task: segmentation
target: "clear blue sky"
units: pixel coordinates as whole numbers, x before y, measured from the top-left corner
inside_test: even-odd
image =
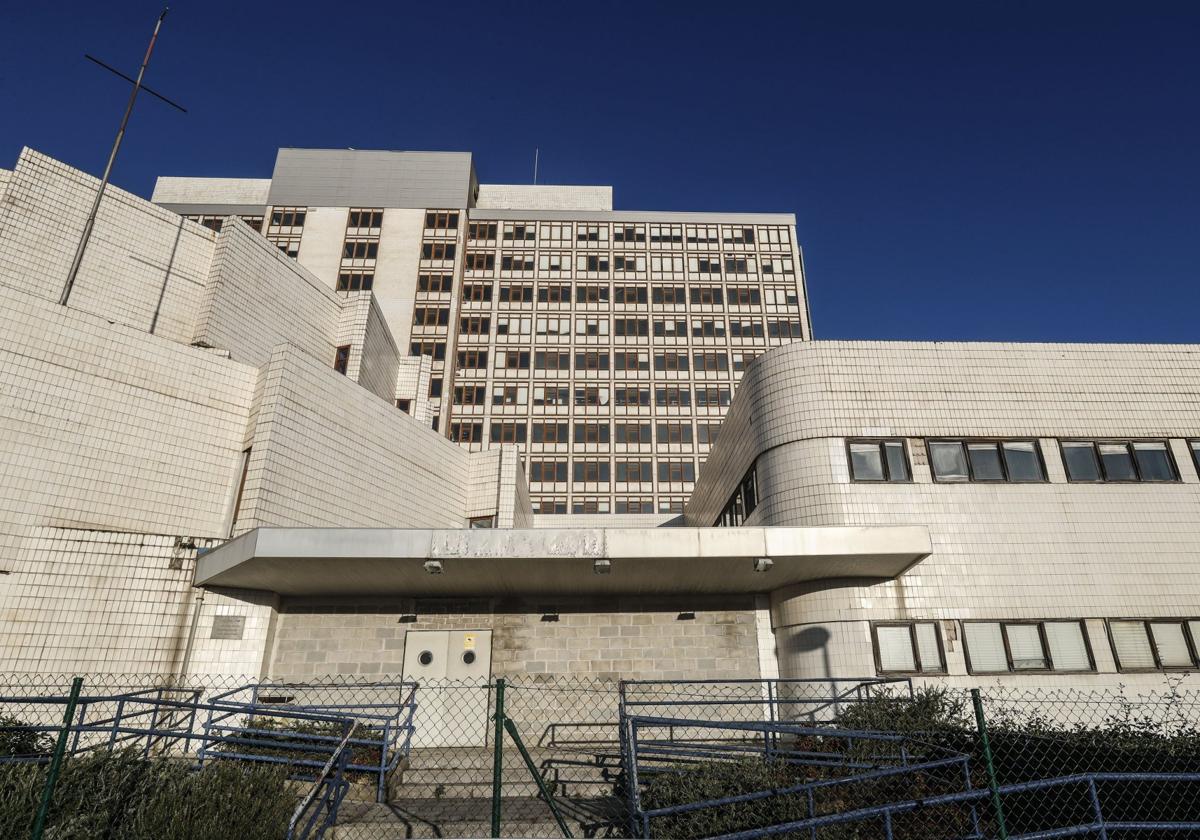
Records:
[[[168,16],[147,82],[190,108],[184,116],[149,98],[140,100],[114,181],[147,196],[157,174],[268,177],[277,146],[471,150],[484,182],[528,182],[534,145],[541,148],[541,182],[613,184],[619,209],[787,211],[796,213],[818,337],[1128,341],[1200,341],[1200,3],[1010,2],[809,3],[441,2],[403,3],[230,2],[181,0]],[[132,74],[160,6],[142,0],[12,4],[5,9],[0,67],[0,165],[9,167],[23,144],[99,173],[124,103],[127,85],[81,58],[86,50]]]

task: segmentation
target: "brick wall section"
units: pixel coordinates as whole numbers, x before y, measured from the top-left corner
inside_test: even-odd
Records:
[[[288,599],[282,602],[274,655],[269,669],[274,677],[297,680],[328,673],[361,674],[400,674],[403,666],[405,633],[409,630],[492,630],[492,671],[494,676],[567,675],[594,678],[717,679],[758,678],[759,660],[753,598],[623,599],[566,600],[548,604],[481,599],[474,601],[414,601],[410,599],[344,600]],[[559,609],[557,622],[542,621],[543,612]],[[695,610],[695,620],[678,620],[680,612]],[[417,622],[405,623],[399,620],[406,613],[416,614]]]
[[[107,189],[71,298],[71,306],[147,332],[153,324],[155,334],[184,343],[191,342],[196,314],[212,258],[214,234],[205,228],[110,185]],[[82,230],[100,181],[32,150],[24,149],[0,199],[0,284],[57,302],[63,289]]]

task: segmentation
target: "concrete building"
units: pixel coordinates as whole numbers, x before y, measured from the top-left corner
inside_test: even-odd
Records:
[[[266,675],[293,680],[333,674],[474,677],[521,675],[695,679],[912,675],[935,681],[1161,686],[1163,672],[1197,670],[1200,652],[1200,346],[798,342],[772,350],[748,367],[682,516],[537,517],[518,446],[465,447],[430,429],[437,410],[455,424],[454,407],[428,400],[433,358],[408,354],[385,314],[381,288],[337,290],[241,220],[270,187],[232,184],[219,231],[116,189],[107,194],[69,306],[56,303],[97,181],[28,149],[11,172],[0,172],[0,653],[2,670]],[[603,193],[494,188],[495,204],[592,202]],[[282,192],[295,208],[339,206],[337,177],[309,204]],[[414,246],[429,244],[428,205],[415,211]],[[671,344],[651,331],[639,352],[655,354]],[[456,191],[436,205],[464,212]]]
[[[793,214],[683,213],[614,211],[611,186],[480,185],[468,153],[280,149],[271,179],[159,178],[153,201],[216,230],[234,214],[253,226],[329,288],[343,295],[371,289],[403,355],[431,357],[431,425],[473,451],[512,442],[523,452],[534,510],[542,514],[680,514],[745,366],[768,348],[811,336]]]

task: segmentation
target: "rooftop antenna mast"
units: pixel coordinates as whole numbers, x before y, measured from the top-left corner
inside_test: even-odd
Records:
[[[103,197],[139,91],[144,91],[186,114],[183,107],[142,84],[158,36],[164,19],[169,9],[165,7],[157,20],[145,54],[135,80],[90,55],[84,55],[87,59],[131,83],[133,87],[89,214],[84,226],[59,303],[63,306],[67,304],[93,230],[100,205]]]
[[[535,147],[535,153],[533,175],[533,184],[536,185],[537,183],[539,150],[538,147]]]

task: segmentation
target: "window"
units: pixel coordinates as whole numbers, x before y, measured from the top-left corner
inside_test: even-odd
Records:
[[[920,621],[899,623],[880,623],[872,625],[872,629],[877,672],[881,674],[902,674],[945,673],[946,669],[941,639],[935,622]]]
[[[430,379],[429,392],[428,394],[431,399],[436,399],[442,397],[443,387],[443,378],[439,377],[434,377]],[[434,429],[436,430],[438,426],[434,425]]]
[[[654,356],[654,369],[658,371],[689,371],[689,356],[685,353],[656,353]]]
[[[579,352],[575,354],[575,366],[577,370],[594,371],[605,371],[609,369],[610,356],[607,352],[586,351],[588,352]]]
[[[767,305],[774,306],[798,307],[798,293],[794,287],[770,287],[764,289],[764,298]]]
[[[522,317],[505,315],[501,315],[496,318],[497,327],[496,332],[497,336],[529,335],[532,327],[532,320],[529,316]]]
[[[574,428],[574,443],[609,443],[610,437],[610,425],[606,423],[575,423]]]
[[[488,350],[463,350],[456,353],[456,367],[461,369],[486,368],[488,359]]]
[[[528,386],[504,385],[502,386],[494,386],[492,394],[492,406],[515,406],[526,405],[528,401]]]
[[[973,674],[1034,671],[1089,672],[1095,670],[1083,622],[1079,620],[1059,620],[1041,621],[1020,620],[1011,622],[995,621],[962,621],[968,671]]]
[[[503,228],[503,239],[506,241],[533,241],[535,238],[535,225],[532,223],[520,223],[506,222]]]
[[[616,423],[614,432],[616,444],[649,444],[651,440],[651,425],[647,423]]]
[[[734,490],[714,525],[718,527],[736,527],[741,525],[757,507],[757,480],[756,463],[753,463],[739,484]]]
[[[1018,441],[931,441],[927,443],[931,468],[936,482],[1046,482],[1040,450],[1035,440]]]
[[[733,255],[725,255],[723,262],[726,274],[745,274],[757,271],[757,261],[753,256]]]
[[[534,507],[535,513],[542,514],[566,514],[566,503],[564,499],[544,498],[534,500]]]
[[[460,318],[460,332],[467,335],[487,335],[490,329],[490,317],[471,316]]]
[[[373,272],[339,272],[336,288],[337,291],[350,291],[369,290],[373,288],[373,284],[374,276]]]
[[[562,405],[568,405],[570,401],[570,389],[565,386],[535,386],[533,402],[535,406]]]
[[[1119,671],[1140,671],[1186,669],[1194,669],[1200,666],[1200,619],[1109,619],[1107,624]]]
[[[617,498],[615,508],[616,513],[621,514],[654,513],[654,508],[652,499],[646,498]]]
[[[755,240],[754,235],[754,229],[751,227],[731,227],[725,226],[723,241],[727,244],[754,244]]]
[[[493,515],[473,517],[468,519],[468,529],[488,529],[495,528],[496,517]]]
[[[571,508],[573,514],[606,514],[610,512],[610,501],[606,498],[573,498]]]
[[[682,244],[683,238],[682,225],[672,225],[652,224],[650,227],[650,239],[651,243],[660,244]]]
[[[383,210],[350,209],[348,219],[348,228],[380,228],[382,223]]]
[[[609,236],[609,230],[608,225],[586,224],[579,224],[577,228],[576,242],[599,243],[607,243]]]
[[[425,224],[425,229],[444,230],[457,230],[459,214],[454,212],[437,211],[439,212],[427,212]]]
[[[609,271],[609,258],[607,255],[585,254],[579,254],[576,258],[576,270],[583,272],[605,272]]]
[[[447,326],[449,317],[449,308],[430,308],[416,307],[414,310],[414,316],[413,325],[421,327]]]
[[[652,471],[651,462],[647,460],[639,460],[629,461],[617,460],[616,465],[616,481],[626,483],[649,483],[652,479]]]
[[[669,337],[686,338],[687,332],[687,322],[683,320],[669,320],[655,319],[653,325],[653,333],[655,337]]]
[[[396,407],[403,412],[411,415],[412,411],[412,399],[397,398],[396,401]]]
[[[534,361],[535,369],[542,370],[560,370],[565,371],[570,369],[570,352],[544,351],[536,351]]]
[[[624,337],[647,336],[649,333],[649,324],[647,319],[643,318],[616,318],[614,321],[614,335]]]
[[[456,245],[451,242],[432,242],[422,244],[421,258],[427,260],[450,260],[454,259],[456,252]]]
[[[300,227],[304,225],[306,216],[306,209],[298,208],[277,208],[271,213],[270,227]]]
[[[408,347],[410,355],[419,356],[433,356],[433,361],[443,361],[446,357],[446,343],[443,341],[415,341]]]
[[[697,408],[707,408],[728,407],[731,399],[731,390],[726,387],[711,387],[696,387],[695,392],[695,403]]]
[[[556,243],[562,243],[561,247],[567,247],[572,238],[572,225],[569,223],[542,223],[540,235],[541,240]]]
[[[453,387],[453,402],[457,405],[485,405],[485,386],[481,385],[461,385]]]
[[[532,438],[534,443],[555,444],[568,443],[568,424],[564,422],[560,423],[550,422],[534,422]]]
[[[614,270],[620,272],[644,272],[646,269],[646,259],[644,255],[626,254],[618,254],[614,256]],[[642,303],[646,302],[643,297]]]
[[[1179,481],[1179,476],[1166,441],[1060,441],[1067,477],[1072,482],[1162,482]]]
[[[1193,440],[1189,442],[1194,462],[1195,462],[1198,474],[1200,474],[1200,440]]]
[[[346,241],[343,246],[342,259],[348,259],[373,260],[377,258],[378,246],[378,241]]]
[[[764,334],[763,324],[761,320],[750,318],[731,318],[729,322],[729,332],[731,336],[737,338],[762,338]]]
[[[608,461],[590,460],[575,460],[572,467],[573,482],[610,482],[610,465]]]
[[[613,238],[616,243],[643,243],[647,240],[644,227],[640,225],[634,226],[616,224],[613,230]]]
[[[643,286],[616,286],[613,291],[613,299],[615,303],[629,305],[647,303],[648,298],[647,293],[647,288]]]
[[[723,289],[719,287],[692,287],[690,291],[690,300],[692,305],[723,305]]]
[[[501,272],[532,272],[534,269],[534,256],[531,254],[506,254],[501,256]]]
[[[538,302],[563,303],[570,303],[571,297],[571,288],[569,285],[561,286],[539,286],[537,294]]]
[[[768,320],[768,331],[769,338],[794,338],[799,339],[803,337],[801,324],[797,321],[786,321]]]
[[[580,285],[576,287],[576,303],[591,303],[595,304],[608,303],[610,299],[610,290],[608,286],[588,285]]]
[[[691,405],[690,392],[688,388],[675,386],[664,386],[655,388],[655,402],[658,407],[687,407]]]
[[[718,423],[697,423],[696,430],[698,444],[707,445],[715,444],[720,426]]]
[[[464,301],[489,302],[493,299],[493,286],[489,283],[485,284],[471,283],[465,283],[462,288],[462,297]]]
[[[684,270],[684,259],[682,255],[651,255],[651,272],[681,274]]]
[[[525,422],[492,422],[490,430],[490,442],[509,443],[526,443],[527,428]]]
[[[698,372],[716,372],[727,371],[729,363],[727,354],[723,353],[719,353],[706,352],[693,354],[693,368]]]
[[[507,350],[500,352],[497,356],[497,368],[501,369],[516,370],[527,370],[530,366],[530,351]]]
[[[347,374],[350,355],[351,345],[343,345],[336,348],[335,354],[335,358],[333,366],[335,371],[343,375]]]
[[[490,271],[494,269],[495,261],[495,255],[491,253],[479,252],[467,252],[465,259],[465,269],[468,271]]]
[[[905,445],[901,439],[889,441],[847,441],[851,478],[855,481],[896,482],[906,482],[911,480]]]
[[[501,284],[499,292],[499,298],[500,302],[511,303],[530,303],[533,301],[534,291],[532,286],[522,285],[507,285]]]
[[[663,482],[695,482],[695,462],[687,461],[664,460],[658,462],[658,481]]]
[[[692,333],[693,337],[725,337],[725,320],[702,319],[697,319],[692,321]]]
[[[656,304],[681,305],[685,303],[685,291],[683,286],[655,286],[652,290],[652,302]]]
[[[690,225],[686,227],[687,237],[688,244],[715,244],[719,243],[718,228],[716,225]]]
[[[483,442],[482,429],[482,423],[476,422],[474,423],[450,423],[450,440],[461,443]]]
[[[619,385],[615,389],[615,402],[617,406],[626,407],[650,406],[650,394],[649,389],[635,386]]]
[[[567,482],[567,460],[531,460],[530,465],[529,481],[532,483],[537,482]]]
[[[452,279],[451,275],[435,274],[420,274],[418,278],[418,291],[430,293],[442,293],[451,291]]]
[[[543,316],[536,319],[536,329],[535,331],[537,335],[560,336],[569,336],[571,331],[571,320],[568,316],[556,317],[547,317]]]
[[[761,294],[759,289],[755,288],[730,287],[728,291],[728,300],[730,305],[737,306],[758,306],[761,302]]]
[[[541,253],[538,257],[538,268],[543,276],[569,276],[571,266],[569,254],[553,253]]]
[[[636,351],[616,351],[614,354],[614,369],[622,371],[629,370],[648,370],[650,366],[647,353]]]
[[[494,222],[471,222],[468,226],[468,238],[471,240],[495,240],[497,233],[497,224]]]
[[[602,387],[588,386],[590,387],[576,387],[574,393],[574,402],[575,406],[591,407],[607,405],[609,401],[608,398],[608,388]]]
[[[693,440],[693,430],[690,423],[658,423],[657,428],[657,439],[660,444],[690,444]]]

